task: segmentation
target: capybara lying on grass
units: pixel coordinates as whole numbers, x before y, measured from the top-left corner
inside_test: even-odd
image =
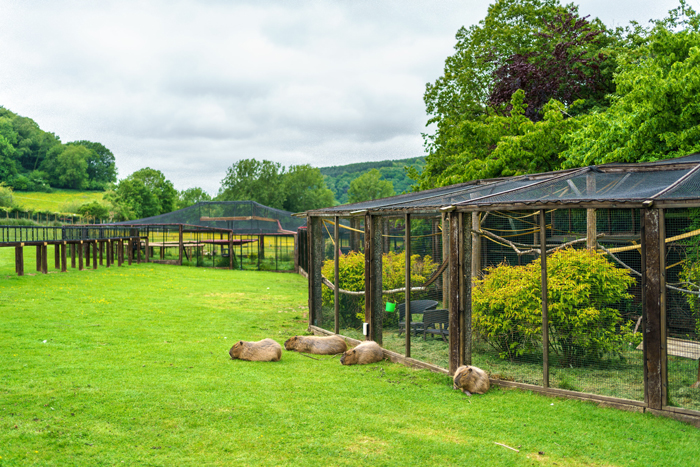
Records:
[[[341,364],[347,365],[366,364],[378,362],[383,359],[383,352],[381,347],[374,341],[367,341],[363,342],[353,349],[344,352],[341,358]]]
[[[347,350],[347,346],[345,340],[337,335],[332,336],[293,336],[285,342],[285,349],[289,351],[295,351],[323,355],[334,355],[342,353]]]
[[[456,371],[454,377],[454,389],[458,389],[468,395],[474,393],[479,394],[483,394],[491,387],[487,373],[479,368],[474,366],[460,366]]]
[[[254,342],[240,341],[233,345],[229,352],[232,359],[238,359],[250,361],[279,361],[281,357],[281,345],[269,337],[260,341]]]

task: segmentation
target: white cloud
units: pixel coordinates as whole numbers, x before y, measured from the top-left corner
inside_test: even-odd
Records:
[[[486,15],[486,1],[247,1],[158,1],[17,1],[4,4],[0,25],[0,105],[37,121],[42,129],[56,133],[65,141],[84,139],[102,142],[115,153],[121,178],[146,165],[163,171],[179,190],[198,185],[215,194],[228,166],[242,157],[266,158],[286,165],[308,163],[318,166],[410,157],[423,154],[421,134],[426,120],[422,97],[426,83],[440,76],[445,58],[452,53],[458,27],[476,23]],[[589,0],[581,2],[580,12],[599,17],[608,24],[662,17],[676,0],[606,2]]]

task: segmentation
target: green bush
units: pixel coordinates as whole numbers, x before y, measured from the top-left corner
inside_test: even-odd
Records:
[[[12,207],[14,204],[14,195],[13,191],[11,187],[7,186],[3,183],[0,183],[0,207]]]
[[[345,255],[341,255],[339,259],[339,285],[341,289],[352,291],[363,291],[365,284],[364,270],[365,258],[363,253],[352,251]],[[404,287],[405,273],[405,257],[403,253],[396,253],[390,252],[382,256],[382,280],[384,291]],[[341,326],[355,326],[364,320],[364,311],[365,303],[364,296],[347,295],[340,293],[340,312]],[[422,257],[416,254],[411,256],[411,279],[414,285],[424,283],[437,268],[437,266],[429,255]],[[334,282],[334,260],[330,259],[324,262],[322,273],[329,281]],[[324,306],[332,307],[334,303],[334,294],[332,289],[324,286],[322,294]],[[388,301],[397,302],[403,302],[404,293],[400,292],[395,294],[383,295],[383,304]],[[394,315],[390,315],[387,319],[392,319]]]
[[[619,355],[625,343],[638,338],[630,332],[632,321],[624,324],[620,312],[613,306],[633,297],[626,290],[635,282],[626,270],[617,268],[604,257],[588,250],[565,249],[553,253],[548,259],[548,297],[550,350],[557,355],[562,366],[580,366],[588,362],[598,362],[606,357]],[[525,266],[509,266],[505,264],[487,270],[486,276],[478,283],[473,296],[473,323],[475,331],[487,340],[499,353],[502,358],[513,358],[533,350],[541,339],[541,304],[540,259]]]

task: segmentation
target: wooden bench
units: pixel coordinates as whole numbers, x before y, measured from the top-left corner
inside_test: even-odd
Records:
[[[698,373],[696,381],[691,387],[696,388],[700,388],[700,342],[668,337],[667,338],[667,355],[698,360]],[[636,349],[639,350],[643,350],[643,343],[640,343]]]

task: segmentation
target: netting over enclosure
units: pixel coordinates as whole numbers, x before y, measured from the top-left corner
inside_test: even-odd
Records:
[[[192,206],[172,212],[156,216],[136,220],[120,222],[116,224],[184,224],[232,230],[236,234],[295,234],[298,228],[305,224],[305,220],[293,217],[290,212],[268,207],[253,201],[202,201]]]
[[[454,371],[459,364],[474,364],[488,371],[492,379],[500,384],[521,386],[700,419],[700,154],[677,159],[645,164],[614,164],[503,179],[486,180],[309,212],[308,262],[310,292],[310,326],[360,339],[369,338],[381,343],[386,350]]]

